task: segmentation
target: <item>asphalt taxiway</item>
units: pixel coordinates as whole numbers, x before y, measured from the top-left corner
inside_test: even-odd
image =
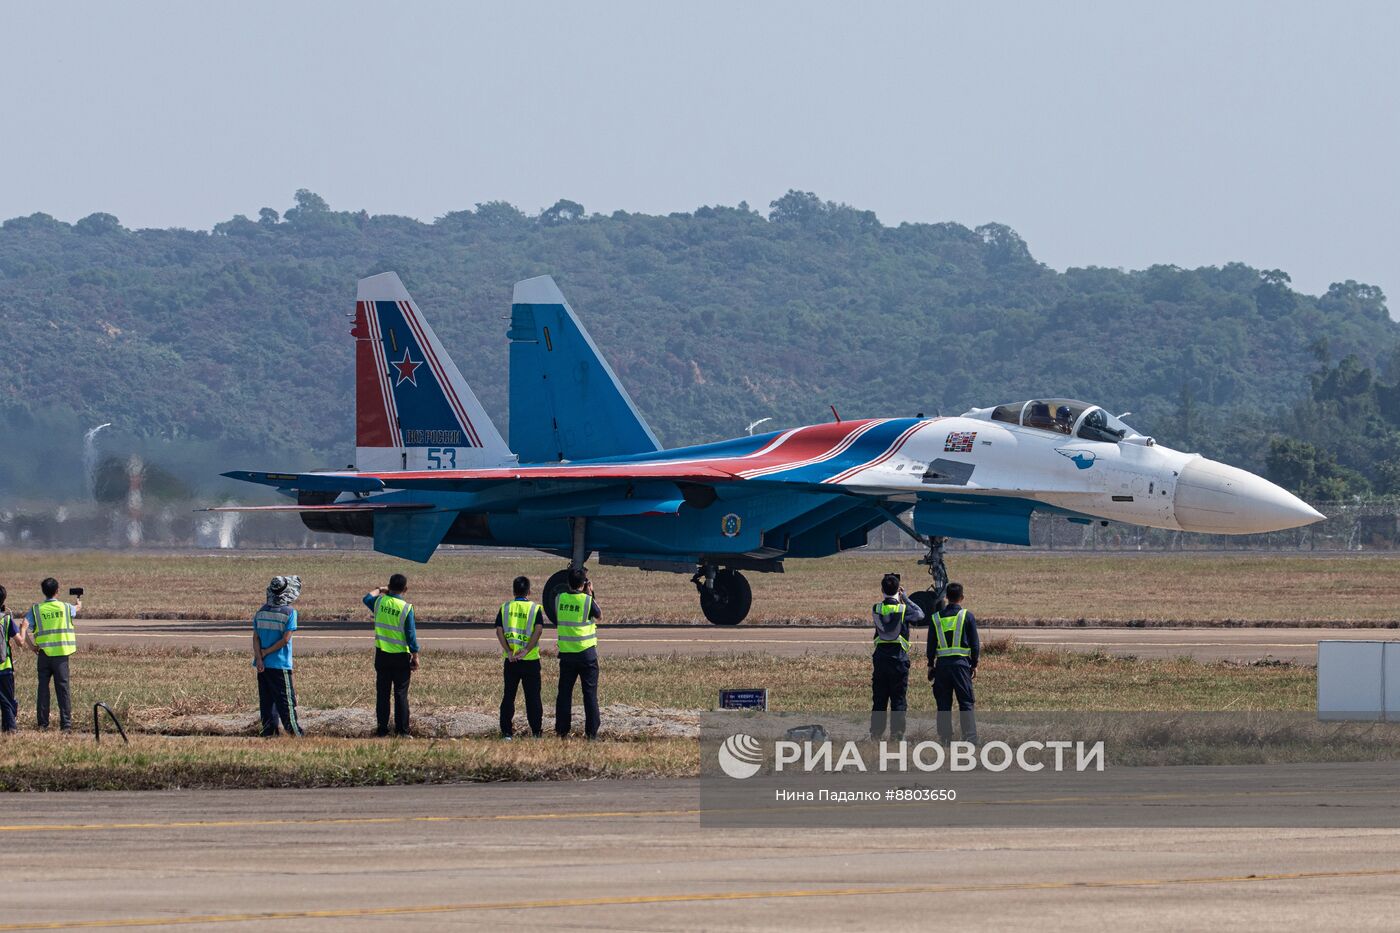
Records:
[[[421,928],[692,930],[696,929],[908,929],[956,923],[961,929],[1000,929],[1031,924],[1040,929],[1393,928],[1400,887],[1400,829],[911,829],[713,829],[700,824],[696,780],[389,787],[364,789],[47,794],[10,797],[0,820],[0,859],[6,884],[0,930],[111,927],[276,928],[325,930],[394,925]]]

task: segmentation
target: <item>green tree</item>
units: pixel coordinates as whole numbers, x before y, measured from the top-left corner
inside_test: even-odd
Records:
[[[582,219],[585,215],[584,207],[580,204],[571,200],[561,199],[548,209],[542,212],[540,219],[541,223],[547,226],[553,226]]]
[[[1254,290],[1254,298],[1259,311],[1266,316],[1275,318],[1293,311],[1297,305],[1296,295],[1291,289],[1291,278],[1283,271],[1275,269],[1259,272],[1260,282]]]
[[[294,196],[295,206],[284,212],[283,219],[290,223],[312,219],[330,212],[329,205],[323,198],[307,189],[303,188],[296,191]]]
[[[98,236],[125,232],[118,218],[111,214],[98,212],[91,214],[81,219],[74,224],[74,230],[85,235]]]

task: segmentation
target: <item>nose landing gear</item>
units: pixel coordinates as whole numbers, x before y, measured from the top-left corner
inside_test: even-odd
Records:
[[[948,577],[944,555],[944,549],[947,539],[943,537],[929,537],[920,539],[928,548],[927,554],[919,560],[920,564],[926,566],[932,579],[928,589],[909,594],[908,598],[922,609],[925,615],[925,624],[946,604],[945,595]]]
[[[732,626],[742,622],[751,608],[752,594],[750,585],[741,572],[731,569],[719,569],[713,565],[701,565],[690,581],[697,587],[702,611],[708,621],[716,625]]]

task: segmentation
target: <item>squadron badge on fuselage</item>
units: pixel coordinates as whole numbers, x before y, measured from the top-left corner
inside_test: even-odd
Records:
[[[1096,460],[1096,455],[1094,452],[1082,449],[1068,448],[1056,448],[1056,452],[1068,458],[1075,464],[1078,469],[1083,470],[1091,468],[1094,464]]]

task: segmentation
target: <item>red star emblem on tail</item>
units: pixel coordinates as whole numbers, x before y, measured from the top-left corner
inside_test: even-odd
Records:
[[[398,377],[395,383],[396,388],[406,380],[416,387],[415,370],[422,365],[421,361],[412,361],[407,346],[402,361],[389,361],[398,370]]]

